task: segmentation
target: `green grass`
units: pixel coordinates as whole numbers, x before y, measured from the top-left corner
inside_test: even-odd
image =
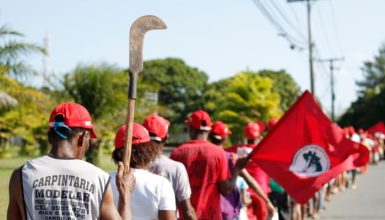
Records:
[[[0,215],[0,219],[6,219],[6,216],[8,204],[8,191],[9,179],[11,175],[13,170],[18,167],[25,163],[28,160],[33,159],[30,157],[17,157],[15,158],[1,158],[0,161]],[[100,167],[107,172],[110,172],[117,169],[111,158],[109,155],[103,155],[101,158],[100,163]]]

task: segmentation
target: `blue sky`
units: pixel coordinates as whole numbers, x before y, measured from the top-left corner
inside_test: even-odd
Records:
[[[303,89],[310,89],[310,83],[307,50],[291,50],[288,41],[279,35],[279,31],[270,24],[255,4],[262,2],[289,33],[302,41],[306,41],[306,17],[305,4],[300,2],[288,3],[284,0],[196,0],[192,1],[176,0],[109,0],[70,0],[64,1],[32,0],[0,0],[0,22],[25,34],[25,40],[42,44],[44,37],[49,34],[51,43],[49,63],[51,74],[60,75],[70,71],[79,63],[92,63],[105,62],[128,68],[128,45],[129,29],[133,21],[140,16],[150,14],[160,17],[168,26],[168,30],[148,32],[145,39],[144,59],[175,57],[183,59],[188,64],[208,73],[210,81],[214,81],[231,76],[242,70],[254,70],[269,69],[276,70],[285,69]],[[336,107],[337,113],[343,112],[357,96],[355,81],[362,78],[361,68],[364,61],[373,59],[379,48],[385,41],[385,29],[382,24],[385,19],[385,0],[318,0],[313,2],[312,19],[313,34],[317,50],[316,58],[323,59],[334,57],[345,57],[344,61],[335,64],[339,69],[335,72],[336,82]],[[316,95],[321,101],[326,111],[330,111],[330,93],[328,64],[315,63],[316,79]],[[42,57],[32,57],[29,62],[38,69],[43,69]],[[282,19],[276,8],[280,10],[290,22],[291,26]],[[31,83],[38,86],[42,82],[36,79]],[[297,34],[294,29],[304,35]]]

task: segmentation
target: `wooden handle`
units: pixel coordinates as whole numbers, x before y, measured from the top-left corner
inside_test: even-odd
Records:
[[[131,151],[132,145],[133,127],[134,119],[135,99],[129,99],[128,102],[127,113],[126,124],[126,128],[125,141],[123,157],[124,170],[125,174],[127,172],[129,172],[130,166]]]

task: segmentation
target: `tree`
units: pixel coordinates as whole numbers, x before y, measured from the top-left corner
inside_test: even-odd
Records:
[[[11,78],[5,74],[0,74],[0,87],[5,92],[18,101],[16,106],[5,108],[0,108],[0,154],[6,152],[9,148],[7,143],[11,138],[18,141],[21,146],[21,150],[20,153],[28,155],[42,153],[46,153],[49,145],[47,138],[48,123],[47,118],[54,104],[50,96],[36,89],[24,86],[19,82]]]
[[[374,124],[379,121],[385,121],[385,49],[385,44],[379,50],[378,56],[375,56],[373,61],[368,61],[364,62],[362,69],[364,77],[363,81],[358,81],[357,84],[359,87],[359,96],[358,98],[339,119],[338,122],[341,126],[345,126],[352,125],[356,128],[362,128],[366,129],[370,127]]]
[[[211,114],[214,120],[221,120],[228,124],[233,133],[231,136],[231,141],[239,142],[242,138],[242,131],[245,124],[251,121],[261,120],[267,122],[269,119],[281,116],[282,112],[279,106],[280,99],[278,94],[274,92],[272,88],[273,82],[270,78],[261,76],[257,73],[251,72],[240,72],[234,76],[211,84],[209,88],[204,95],[205,104],[204,108]]]
[[[337,122],[342,126],[347,126],[351,125],[357,128],[362,128],[367,129],[379,121],[385,121],[385,89],[382,89],[379,94],[373,95],[368,94],[364,96],[360,96],[348,109],[340,118]]]
[[[371,93],[379,93],[379,91],[385,88],[385,43],[379,50],[378,55],[374,57],[374,61],[368,61],[364,62],[364,66],[361,68],[363,72],[364,78],[362,81],[358,81],[357,84],[359,87],[359,92],[360,94]]]
[[[97,64],[95,65],[79,65],[71,72],[65,75],[63,83],[65,89],[64,92],[74,101],[86,107],[90,113],[96,128],[99,137],[97,142],[93,142],[86,156],[88,161],[97,164],[99,159],[100,145],[109,148],[113,145],[109,144],[113,140],[116,129],[126,121],[127,108],[128,72],[111,65],[105,64]],[[142,79],[138,83],[138,98],[136,103],[135,120],[141,122],[148,115],[156,110],[156,104],[145,99],[145,93],[155,87],[151,85],[147,85]]]
[[[86,107],[94,119],[98,119],[113,112],[115,109],[124,107],[125,99],[124,93],[127,89],[127,80],[126,78],[127,74],[113,66],[105,64],[98,65],[78,65],[72,72],[65,75],[63,83],[65,90],[74,101],[83,105]],[[113,114],[110,118],[114,118]]]
[[[18,40],[14,40],[14,38],[20,38],[24,35],[5,26],[0,26],[0,69],[2,74],[7,74],[15,77],[19,77],[27,75],[35,72],[32,67],[27,64],[22,58],[23,56],[28,55],[35,53],[41,54],[45,53],[44,49],[39,46],[35,44],[27,43]]]
[[[114,66],[106,64],[98,64],[96,65],[79,65],[71,72],[66,74],[63,81],[64,91],[75,102],[83,105],[90,113],[97,131],[99,137],[99,141],[91,143],[90,149],[87,153],[86,157],[88,161],[97,164],[99,161],[99,148],[102,141],[108,141],[103,139],[105,137],[111,137],[110,133],[113,133],[118,126],[124,123],[125,116],[126,94],[128,82],[127,81],[127,73],[126,73]]]
[[[263,70],[259,72],[259,74],[264,77],[268,77],[273,80],[273,84],[272,89],[273,92],[279,94],[280,98],[280,107],[283,111],[287,111],[295,101],[296,101],[300,94],[300,88],[299,86],[287,72],[283,70],[278,71],[264,70]]]
[[[141,78],[145,84],[154,85],[153,90],[154,92],[158,92],[159,102],[160,109],[158,109],[160,113],[171,119],[175,123],[181,123],[184,121],[187,114],[197,109],[202,107],[203,104],[200,99],[208,83],[208,78],[207,74],[193,67],[188,66],[184,61],[174,58],[168,58],[166,59],[158,59],[144,62],[144,70],[141,76]]]
[[[18,78],[36,72],[22,58],[27,55],[38,53],[44,53],[44,49],[35,44],[27,43],[14,39],[23,37],[24,35],[5,26],[0,26],[0,88],[4,99],[7,95],[9,100],[13,100],[13,104],[16,100],[17,105],[13,105],[12,103],[8,102],[0,108],[0,150],[4,152],[10,137],[21,141],[22,153],[29,154],[39,145],[41,153],[48,144],[44,129],[40,128],[46,128],[46,118],[43,120],[43,115],[51,105],[51,99],[43,93],[33,88],[27,87],[8,77],[11,76]]]

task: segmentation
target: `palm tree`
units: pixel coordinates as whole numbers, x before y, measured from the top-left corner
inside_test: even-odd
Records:
[[[14,38],[20,38],[24,36],[24,35],[5,26],[1,26],[0,29],[0,74],[7,74],[11,76],[16,77],[24,76],[30,74],[34,74],[35,72],[32,67],[27,64],[22,58],[23,56],[35,53],[45,54],[45,49],[35,44],[27,43],[18,40],[14,40]]]

